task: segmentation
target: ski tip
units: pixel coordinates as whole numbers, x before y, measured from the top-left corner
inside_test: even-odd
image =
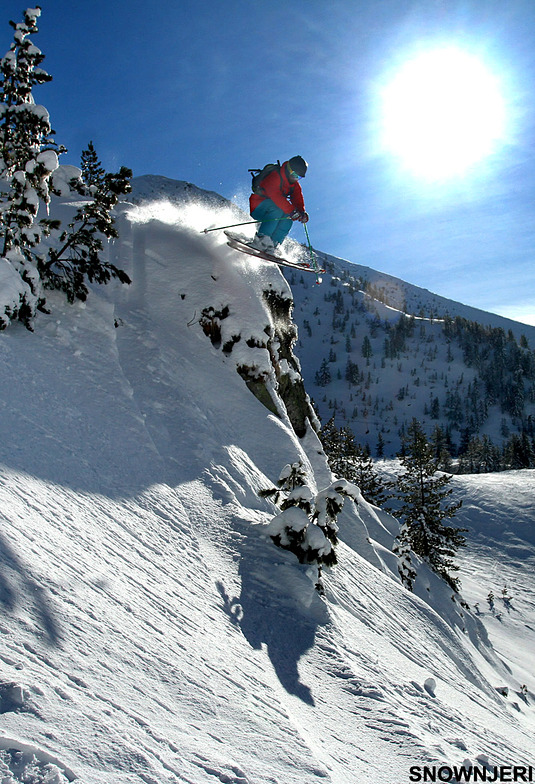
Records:
[[[316,284],[319,285],[323,284],[322,283],[322,278],[320,277],[319,276],[316,280]]]

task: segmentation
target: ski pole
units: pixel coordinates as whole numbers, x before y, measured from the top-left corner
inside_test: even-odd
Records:
[[[233,224],[226,226],[217,227],[211,228],[206,228],[199,233],[203,233],[207,234],[209,232],[221,230],[246,225],[258,224],[264,222],[261,220],[257,220],[253,221],[248,221],[240,223]],[[290,216],[286,216],[276,220],[281,220],[290,219]]]
[[[211,228],[207,228],[203,229],[200,233],[208,233],[208,232],[221,230],[235,227],[239,226],[256,224],[262,221],[245,221],[247,222],[238,223],[225,226]]]
[[[321,278],[319,277],[319,273],[320,269],[318,264],[317,259],[312,247],[306,223],[303,224],[305,233],[312,262],[314,269],[316,273],[317,281],[318,284],[321,283]]]

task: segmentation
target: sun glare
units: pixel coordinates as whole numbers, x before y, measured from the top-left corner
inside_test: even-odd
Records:
[[[494,152],[504,137],[505,125],[505,107],[498,80],[478,58],[454,47],[445,47],[420,54],[401,67],[384,89],[382,95],[382,143],[384,150],[395,156],[413,174],[429,179],[449,178],[460,175],[476,163]]]

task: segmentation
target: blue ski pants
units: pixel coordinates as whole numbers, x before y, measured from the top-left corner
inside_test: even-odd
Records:
[[[252,211],[251,216],[256,220],[261,221],[257,231],[259,234],[266,235],[271,237],[275,245],[279,245],[285,239],[291,228],[292,222],[288,215],[270,199],[265,199]]]

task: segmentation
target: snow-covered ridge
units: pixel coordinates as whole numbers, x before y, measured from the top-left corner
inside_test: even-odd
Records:
[[[134,178],[132,182],[132,192],[128,199],[134,203],[151,202],[162,200],[167,200],[174,203],[183,204],[189,202],[202,202],[206,205],[211,205],[219,209],[231,206],[230,202],[215,192],[204,190],[189,182],[171,179],[161,175],[142,175]]]
[[[396,310],[410,316],[440,319],[447,315],[453,318],[457,316],[491,327],[503,328],[507,333],[510,329],[518,340],[523,333],[535,345],[535,327],[452,300],[388,274],[363,265],[336,257],[320,251],[319,257],[322,263],[330,266],[331,273],[343,280],[348,276],[365,281],[372,285],[370,297],[374,298],[374,291],[385,297],[382,301]]]
[[[453,764],[529,764],[534,755],[533,722],[534,679],[520,656],[506,666],[489,643],[480,616],[453,601],[441,582],[423,569],[417,595],[407,593],[399,583],[392,547],[397,521],[362,500],[357,506],[348,498],[339,519],[338,567],[325,574],[326,598],[319,597],[306,567],[271,542],[266,529],[278,510],[258,492],[271,486],[287,463],[302,461],[314,493],[329,487],[332,479],[312,427],[299,438],[280,393],[281,377],[273,371],[282,338],[265,292],[286,301],[290,288],[278,269],[230,250],[221,235],[200,233],[208,225],[230,222],[235,212],[189,200],[185,205],[159,197],[121,208],[119,241],[109,247],[113,258],[133,279],[130,287],[114,284],[94,289],[86,304],[67,305],[58,292],[50,296],[51,315],[39,314],[33,335],[16,323],[0,336],[0,712],[0,771],[5,779],[48,784],[77,780],[89,784],[214,784],[310,784],[314,782],[384,784],[407,780],[410,766]],[[274,411],[251,392],[237,366],[245,363],[265,370]],[[516,639],[531,642],[523,625],[531,624],[527,582],[515,620]],[[202,313],[209,309],[224,314],[220,346],[203,330]],[[499,546],[486,552],[482,544],[477,564],[503,563]],[[459,492],[483,509],[475,489],[460,484]],[[528,524],[531,509],[518,503],[515,517]],[[533,550],[519,528],[513,529],[529,556]],[[480,601],[486,586],[470,584],[471,594]],[[222,346],[239,333],[241,337],[226,353]],[[524,682],[528,691],[525,702],[516,696]],[[54,209],[68,213],[69,205],[54,203]]]
[[[535,327],[452,300],[365,265],[360,265],[357,260],[347,260],[336,257],[324,251],[317,251],[319,262],[329,266],[330,274],[343,279],[346,275],[366,281],[378,292],[382,294],[390,307],[401,313],[418,317],[421,312],[425,318],[439,319],[447,315],[453,318],[457,316],[491,327],[503,328],[507,333],[510,329],[518,340],[523,333],[535,346]],[[195,202],[230,209],[233,217],[246,221],[250,219],[248,215],[231,202],[215,192],[203,190],[191,183],[156,175],[142,175],[134,178],[132,182],[133,190],[129,199],[136,203],[161,200],[179,204]],[[356,254],[358,260],[358,248]]]

